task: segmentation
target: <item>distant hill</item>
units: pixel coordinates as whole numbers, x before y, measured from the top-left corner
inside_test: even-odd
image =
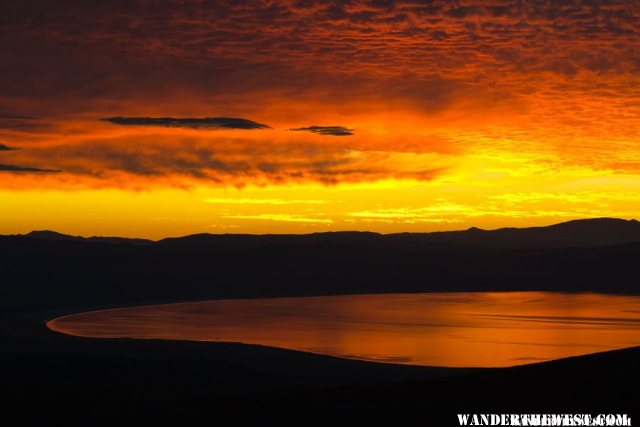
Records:
[[[236,248],[258,248],[268,246],[277,246],[335,244],[358,247],[426,248],[465,247],[509,248],[552,248],[602,246],[634,242],[640,242],[640,221],[609,218],[593,219],[576,220],[543,227],[517,228],[503,228],[495,230],[484,230],[473,227],[468,230],[424,233],[410,233],[382,234],[370,232],[332,232],[305,234],[270,234],[262,235],[240,234],[197,234],[181,237],[163,239],[157,242],[149,240],[114,237],[83,237],[66,235],[50,231],[34,231],[24,236],[32,239],[81,241],[116,244],[148,245],[152,244],[167,247],[205,246]]]
[[[176,246],[209,245],[225,247],[245,248],[270,246],[275,245],[312,245],[324,243],[334,243],[359,246],[364,245],[378,244],[384,241],[386,235],[370,232],[329,232],[306,234],[266,234],[262,235],[242,234],[198,234],[174,238],[168,238],[158,241],[157,244],[164,246]]]
[[[25,237],[35,239],[65,241],[82,241],[102,243],[113,244],[123,244],[146,245],[154,242],[151,240],[135,238],[111,237],[106,237],[96,236],[85,238],[86,237],[68,235],[48,230],[42,230],[38,231],[33,231],[23,236]]]
[[[544,227],[516,228],[503,228],[495,230],[484,230],[474,227],[464,231],[425,233],[407,233],[387,235],[387,239],[400,243],[414,242],[419,243],[435,243],[502,248],[549,248],[603,246],[640,241],[640,222],[634,219],[629,220],[610,218],[575,220]]]

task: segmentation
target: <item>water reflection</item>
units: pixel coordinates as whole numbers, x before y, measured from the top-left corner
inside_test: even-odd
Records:
[[[360,359],[410,364],[448,366],[507,366],[640,345],[640,297],[593,294],[573,294],[542,292],[510,292],[506,293],[467,293],[399,294],[208,301],[116,309],[77,314],[56,319],[47,324],[51,329],[72,335],[109,338],[120,337],[147,339],[151,338],[206,341],[229,341],[264,345]]]

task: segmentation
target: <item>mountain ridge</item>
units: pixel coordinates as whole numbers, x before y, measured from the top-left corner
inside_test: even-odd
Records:
[[[636,221],[614,220],[597,220],[536,229],[511,229],[424,234],[382,235],[371,233],[339,233],[296,236],[244,236],[244,240],[233,236],[201,236],[202,242],[194,244],[192,239],[146,244],[109,244],[103,240],[67,239],[57,234],[37,233],[32,236],[0,236],[0,257],[4,271],[0,277],[0,310],[5,313],[44,310],[54,307],[90,307],[220,298],[336,295],[370,293],[518,291],[535,291],[638,293],[637,266],[640,255],[640,225]]]
[[[421,247],[437,245],[471,247],[514,248],[603,246],[640,241],[640,222],[634,219],[629,220],[614,218],[593,218],[567,221],[547,226],[541,226],[520,228],[508,227],[489,230],[474,227],[464,230],[429,232],[419,233],[407,232],[384,234],[367,231],[342,231],[320,232],[305,234],[220,234],[200,233],[177,237],[169,237],[154,241],[149,239],[99,236],[85,237],[68,235],[48,230],[37,230],[26,234],[13,236],[43,240],[60,240],[114,244],[123,244],[165,246],[207,246],[243,248],[289,245],[308,245],[332,243],[351,246],[378,245],[388,247],[400,247],[404,246]]]

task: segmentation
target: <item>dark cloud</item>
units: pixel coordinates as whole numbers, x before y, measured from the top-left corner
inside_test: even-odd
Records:
[[[100,119],[113,124],[127,126],[150,126],[173,127],[214,130],[221,129],[243,129],[247,130],[254,129],[265,129],[270,128],[270,126],[241,118],[217,117],[197,118],[147,117],[112,117]]]
[[[19,130],[29,131],[34,129],[43,127],[44,123],[40,123],[37,117],[26,116],[6,114],[0,113],[0,129]]]
[[[0,151],[10,151],[18,149],[16,148],[7,146],[3,144],[0,144]]]
[[[214,0],[181,1],[131,2],[113,1],[96,3],[73,1],[47,2],[4,1],[0,7],[0,16],[4,17],[6,48],[21,53],[12,56],[9,50],[6,55],[16,77],[26,72],[24,79],[33,83],[34,66],[26,62],[30,55],[37,62],[44,56],[57,56],[61,62],[70,60],[60,52],[66,45],[76,54],[92,52],[100,56],[93,63],[106,74],[105,79],[113,78],[105,52],[117,54],[119,67],[125,66],[127,59],[162,58],[161,66],[155,68],[156,73],[167,65],[166,58],[193,63],[208,63],[209,73],[216,73],[221,60],[251,60],[246,62],[304,64],[304,73],[321,65],[333,69],[339,63],[353,69],[360,65],[384,67],[386,71],[414,69],[429,72],[440,70],[443,75],[461,71],[461,64],[476,63],[498,67],[510,64],[494,64],[487,60],[492,50],[506,45],[518,47],[524,55],[538,59],[589,46],[603,48],[602,54],[613,59],[618,69],[634,61],[622,52],[629,46],[637,47],[638,8],[632,0],[505,1],[501,0],[471,0],[463,2],[444,0],[353,0],[346,2],[331,2],[312,0],[245,1],[233,2]],[[218,82],[219,87],[243,91],[255,84],[251,78],[236,86]],[[88,75],[78,80],[78,72],[66,76],[79,84],[89,84],[95,80]],[[445,49],[441,42],[442,34],[448,34],[455,43],[455,49]],[[51,59],[42,72],[51,72]],[[110,89],[122,87],[114,83],[103,87]],[[469,71],[476,75],[477,67],[469,67]],[[133,79],[138,83],[147,83],[145,79]],[[611,43],[617,37],[629,37]],[[38,90],[41,84],[30,85]]]
[[[33,2],[2,1],[4,61],[0,62],[0,80],[11,82],[0,97],[0,110],[40,114],[95,111],[97,99],[111,115],[138,114],[164,114],[148,110],[123,107],[123,100],[179,103],[182,109],[172,114],[200,116],[202,108],[188,108],[189,102],[200,101],[201,105],[224,105],[227,115],[253,114],[275,94],[287,100],[309,98],[316,100],[376,98],[403,103],[406,97],[433,112],[432,104],[442,109],[449,105],[423,92],[448,90],[446,85],[436,87],[436,80],[451,80],[503,91],[503,100],[518,86],[541,86],[541,90],[560,88],[552,76],[573,77],[581,72],[603,74],[602,84],[610,88],[611,76],[620,73],[636,73],[640,70],[638,34],[639,10],[630,0],[544,2],[489,0],[450,1],[444,0],[356,0],[336,3],[317,0],[296,0],[227,2],[218,0],[138,2],[85,2],[71,1],[49,2],[37,0]],[[387,77],[399,78],[410,90],[398,90]],[[26,99],[33,103],[27,107],[18,104]]]
[[[343,136],[349,136],[354,134],[352,129],[347,128],[342,126],[307,126],[309,127],[293,128],[288,130],[293,131],[306,131],[322,135]]]
[[[29,173],[55,173],[62,172],[59,170],[47,169],[43,169],[32,167],[25,167],[12,165],[0,164],[0,172],[6,172]]]
[[[179,1],[175,0],[86,2],[74,0],[0,1],[3,59],[0,63],[0,81],[7,82],[0,94],[0,140],[26,149],[12,153],[12,162],[30,165],[53,164],[65,171],[64,178],[81,173],[106,176],[112,171],[144,175],[231,175],[243,182],[269,175],[276,179],[348,175],[344,179],[356,180],[393,174],[395,167],[381,161],[379,170],[365,170],[362,164],[325,167],[319,172],[310,164],[342,158],[342,150],[396,150],[458,154],[485,140],[471,136],[471,130],[503,133],[491,139],[509,145],[509,128],[519,133],[533,122],[538,130],[531,132],[532,151],[559,151],[562,158],[638,169],[632,162],[636,146],[616,157],[610,146],[568,155],[583,134],[603,141],[613,134],[618,141],[636,141],[639,120],[637,78],[640,67],[640,9],[633,0],[512,1],[508,0],[351,0],[343,3],[314,0]],[[132,130],[135,125],[207,129],[260,129],[267,126],[244,119],[202,118],[205,114],[218,114],[210,106],[222,107],[225,115],[258,118],[286,129],[298,123],[362,123],[362,118],[389,114],[389,122],[365,124],[357,133],[392,126],[396,114],[412,113],[388,137],[332,138],[332,155],[314,157],[329,144],[318,143],[292,155],[274,132],[236,132],[238,137],[269,136],[248,144],[216,140],[215,149],[225,144],[243,152],[216,152],[203,157],[190,151],[186,139],[170,154],[144,146],[138,134],[112,152],[94,153],[95,143],[75,148],[77,157],[48,158],[53,148],[76,141],[82,132],[91,133],[94,118],[114,116],[103,120]],[[321,135],[344,136],[353,132],[338,126],[310,126],[296,129]],[[414,122],[452,142],[436,145],[431,135],[426,142]],[[281,155],[276,159],[255,157],[260,149]],[[163,118],[169,107],[172,115],[200,119]],[[163,156],[180,159],[173,164],[163,163]],[[459,128],[467,139],[453,136]],[[126,151],[133,145],[140,153]],[[42,128],[44,135],[31,135]]]
[[[37,117],[25,116],[6,114],[4,114],[0,113],[0,120],[5,120],[3,119],[10,120],[35,120],[39,119]]]
[[[211,144],[209,139],[202,140],[176,135],[149,135],[141,134],[133,138],[129,135],[108,139],[97,139],[58,145],[42,146],[16,153],[15,163],[26,165],[51,164],[64,171],[59,184],[83,182],[87,186],[96,187],[147,188],[151,186],[168,186],[189,187],[198,182],[206,182],[241,187],[251,182],[259,185],[310,182],[316,182],[329,185],[345,182],[365,182],[396,177],[426,181],[440,175],[444,171],[437,165],[426,164],[409,168],[398,166],[394,159],[399,153],[377,151],[373,152],[346,150],[339,140],[335,144],[317,143],[301,144],[296,141],[282,141],[277,144],[255,144],[254,136],[245,134],[237,138],[216,138],[216,144]],[[42,185],[50,185],[53,181],[49,180]]]

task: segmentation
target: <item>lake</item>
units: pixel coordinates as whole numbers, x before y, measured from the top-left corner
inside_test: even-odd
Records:
[[[49,321],[46,326],[55,331],[83,337],[242,342],[364,360],[407,364],[460,367],[494,367],[509,366],[640,345],[640,297],[582,293],[528,292],[482,292],[467,293],[384,294],[204,301],[112,309],[69,315]]]

